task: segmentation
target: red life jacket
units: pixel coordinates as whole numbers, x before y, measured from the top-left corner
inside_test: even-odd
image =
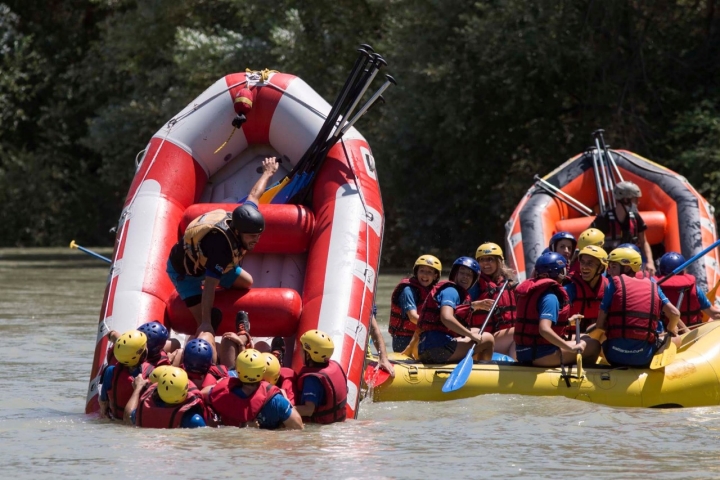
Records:
[[[296,394],[295,389],[297,376],[294,370],[290,368],[286,367],[281,367],[280,376],[278,380],[276,385],[280,388],[285,391],[288,400],[294,407],[295,403]]]
[[[206,387],[216,385],[219,380],[228,376],[228,369],[223,365],[212,365],[206,373],[206,375],[188,372],[188,378],[197,385],[200,385],[200,389],[204,389]]]
[[[639,279],[623,275],[612,277],[615,288],[611,304],[607,316],[607,324],[606,335],[608,339],[622,338],[646,341],[650,343],[654,342],[662,307],[656,284],[648,279]]]
[[[205,414],[205,408],[202,399],[196,387],[189,389],[188,395],[185,401],[179,404],[171,405],[162,402],[157,393],[157,384],[151,384],[141,395],[139,403],[136,412],[136,426],[146,428],[179,428],[185,413],[194,409],[206,419]]]
[[[131,373],[131,371],[127,366],[118,363],[114,367],[110,393],[110,404],[113,409],[113,416],[117,419],[122,419],[124,414],[124,409],[134,390],[132,385],[134,377]],[[146,380],[155,367],[151,363],[143,362],[140,368],[140,373]]]
[[[467,326],[467,321],[471,312],[470,309],[470,303],[471,299],[469,294],[465,289],[451,281],[441,281],[436,284],[427,296],[420,309],[419,314],[418,327],[425,331],[435,330],[443,332],[454,337],[460,336],[446,327],[442,322],[440,318],[440,306],[437,300],[437,296],[445,289],[451,287],[455,288],[459,293],[461,304],[456,307],[454,315],[463,325]]]
[[[639,230],[637,218],[637,213],[632,210],[627,212],[628,229],[624,230],[622,225],[618,220],[612,208],[604,214],[608,227],[608,231],[604,231],[605,237],[604,249],[609,252],[621,244],[626,243],[630,243],[637,244],[639,235]]]
[[[538,300],[543,293],[550,292],[557,296],[560,306],[557,322],[552,326],[552,330],[560,336],[563,335],[568,324],[570,308],[568,295],[558,282],[549,278],[533,278],[522,282],[515,290],[517,305],[517,316],[515,325],[514,340],[517,345],[525,346],[550,345],[552,344],[539,333],[539,321]]]
[[[251,396],[247,398],[242,398],[231,391],[234,388],[242,386],[242,382],[238,379],[234,377],[226,377],[219,381],[213,388],[207,398],[209,404],[213,411],[221,417],[221,421],[223,425],[235,426],[240,426],[247,422],[255,420],[257,416],[267,402],[271,400],[275,395],[281,394],[280,389],[262,380],[259,386]]]
[[[395,288],[391,296],[391,308],[388,332],[393,336],[412,336],[417,327],[407,316],[399,303],[399,298],[401,294],[406,287],[410,287],[418,307],[422,304],[430,291],[432,287],[423,287],[415,277],[403,279]]]
[[[492,321],[489,321],[484,331],[490,333],[514,327],[516,315],[516,302],[513,284],[508,284],[498,302],[494,312]],[[478,282],[480,289],[480,294],[477,300],[490,299],[495,300],[500,289],[505,279],[500,275],[497,283],[493,281],[491,277],[481,273]],[[485,321],[486,317],[489,312],[484,310],[477,310],[473,312],[469,323],[470,327],[481,327]]]
[[[600,275],[600,280],[593,289],[580,275],[572,277],[572,283],[575,285],[576,295],[574,300],[570,306],[570,316],[577,314],[585,315],[581,322],[581,332],[585,332],[589,326],[597,321],[599,310],[608,281],[607,277]]]
[[[690,326],[702,323],[702,313],[697,291],[696,283],[696,279],[693,275],[685,273],[676,275],[662,283],[661,288],[668,300],[680,310],[681,318],[686,326]],[[681,305],[677,305],[681,291],[685,291]]]
[[[159,354],[153,357],[148,357],[146,361],[151,364],[155,367],[172,365],[167,354],[167,353],[161,350]]]
[[[343,422],[346,418],[346,408],[348,388],[347,387],[347,378],[340,364],[331,359],[326,366],[320,367],[303,367],[298,374],[297,385],[298,394],[302,394],[304,383],[307,378],[312,377],[316,377],[321,383],[324,389],[324,400],[322,405],[317,405],[310,419],[304,418],[304,420],[322,424],[328,424],[336,422]]]
[[[581,274],[580,269],[579,262],[577,259],[571,263],[568,269],[568,272],[567,277],[571,279],[576,276],[580,276]]]

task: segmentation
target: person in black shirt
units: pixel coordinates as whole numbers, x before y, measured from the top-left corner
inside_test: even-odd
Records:
[[[647,226],[637,210],[637,206],[642,193],[640,189],[635,183],[628,181],[618,182],[613,191],[616,202],[616,207],[596,217],[589,227],[596,228],[605,234],[605,242],[603,248],[609,253],[623,243],[631,243],[637,245],[642,250],[645,263],[645,270],[651,276],[655,274],[655,269],[653,257],[649,242],[647,242],[645,233]]]
[[[253,249],[257,243],[265,227],[264,219],[257,206],[270,178],[278,169],[278,164],[274,156],[263,160],[261,176],[252,188],[245,202],[233,210],[232,214],[221,210],[209,212],[193,220],[188,226],[183,237],[171,250],[167,266],[167,271],[178,292],[192,313],[198,324],[197,334],[208,332],[214,336],[214,329],[211,322],[211,311],[214,303],[216,286],[228,288],[250,288],[253,282],[252,275],[240,267],[244,255]]]

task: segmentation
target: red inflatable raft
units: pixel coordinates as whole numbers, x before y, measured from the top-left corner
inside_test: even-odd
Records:
[[[151,320],[159,320],[176,333],[192,334],[197,324],[176,293],[165,271],[169,252],[193,217],[220,207],[231,212],[259,178],[259,166],[267,155],[284,159],[272,182],[281,180],[297,163],[316,136],[331,106],[299,78],[285,73],[234,73],[219,80],[158,131],[153,137],[140,160],[119,221],[112,266],[99,319],[98,335],[87,397],[86,412],[96,411],[100,371],[105,361],[108,344],[104,334],[109,329],[125,332]],[[299,369],[302,361],[299,348],[293,348],[300,333],[317,328],[331,334],[335,344],[334,359],[341,363],[348,376],[348,416],[355,417],[376,281],[384,222],[382,202],[373,156],[365,139],[352,127],[329,153],[312,186],[311,201],[306,205],[260,204],[267,228],[253,251],[244,258],[243,268],[251,273],[255,282],[251,290],[218,290],[215,303],[224,313],[217,335],[234,329],[234,315],[240,309],[250,312],[253,338],[284,336],[293,368]],[[233,133],[233,97],[244,87],[254,92],[253,107],[241,129]]]

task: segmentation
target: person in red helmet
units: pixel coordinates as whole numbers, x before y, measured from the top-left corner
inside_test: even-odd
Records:
[[[248,288],[252,286],[253,280],[251,275],[240,267],[244,255],[253,249],[265,228],[264,216],[258,210],[259,199],[266,187],[269,180],[278,169],[278,164],[274,156],[264,160],[262,166],[262,174],[251,190],[245,202],[230,213],[220,210],[209,212],[198,217],[189,224],[182,238],[171,250],[166,269],[171,280],[183,300],[192,313],[198,325],[197,333],[206,332],[214,333],[211,320],[211,312],[214,303],[216,287],[221,286],[227,288]]]

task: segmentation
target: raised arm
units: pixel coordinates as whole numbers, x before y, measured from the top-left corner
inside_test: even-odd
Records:
[[[260,177],[252,188],[246,199],[258,206],[260,198],[266,189],[268,181],[277,172],[279,165],[276,160],[276,157],[266,157],[262,164],[262,173]]]

